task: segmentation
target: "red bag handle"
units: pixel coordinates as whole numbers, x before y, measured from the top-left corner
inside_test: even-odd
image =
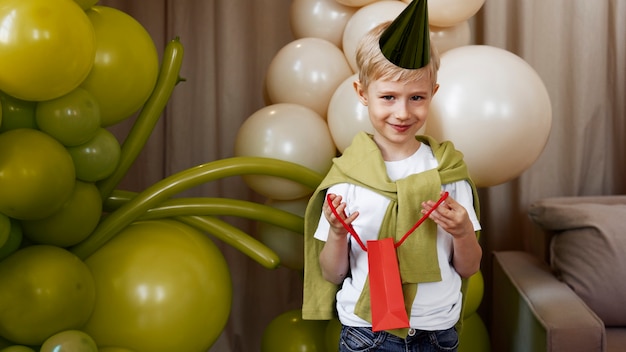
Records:
[[[393,246],[397,248],[407,239],[409,235],[413,233],[429,216],[449,195],[449,192],[444,192],[442,195],[432,208],[418,220],[414,226]],[[327,202],[331,210],[336,217],[340,222],[345,229],[353,236],[361,248],[365,251],[367,251],[366,247],[359,236],[354,229],[352,225],[348,225],[338,213],[331,200],[330,199],[330,195],[327,195]],[[343,215],[345,216],[345,212]]]

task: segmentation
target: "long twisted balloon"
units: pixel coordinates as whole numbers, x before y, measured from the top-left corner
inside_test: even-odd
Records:
[[[181,81],[179,74],[182,64],[184,49],[178,37],[168,43],[164,50],[162,62],[155,88],[143,107],[121,147],[120,161],[115,171],[107,178],[98,182],[97,185],[100,191],[102,199],[106,199],[117,186],[126,174],[145,145],[158,121],[177,83]]]

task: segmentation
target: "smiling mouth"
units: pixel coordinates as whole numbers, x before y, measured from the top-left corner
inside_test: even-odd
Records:
[[[400,132],[404,132],[410,128],[412,126],[410,125],[401,125],[391,124],[390,126],[395,130]]]

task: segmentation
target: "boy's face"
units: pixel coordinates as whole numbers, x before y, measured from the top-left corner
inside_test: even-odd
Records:
[[[433,87],[431,79],[427,76],[417,81],[404,82],[377,80],[371,82],[365,91],[358,80],[354,86],[360,101],[368,107],[369,117],[375,131],[374,140],[382,148],[389,148],[396,150],[406,148],[410,150],[418,144],[414,137],[418,131],[425,123],[433,96],[438,88],[438,84]]]

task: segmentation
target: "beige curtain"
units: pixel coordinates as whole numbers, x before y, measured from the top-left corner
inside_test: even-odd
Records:
[[[508,50],[524,58],[541,76],[550,95],[553,111],[552,131],[545,149],[535,164],[519,177],[502,185],[481,189],[484,258],[483,267],[487,288],[482,310],[485,321],[489,321],[489,289],[490,251],[507,249],[525,249],[538,253],[545,248],[534,240],[536,230],[527,219],[526,210],[529,204],[543,197],[556,196],[626,194],[626,0],[487,0],[471,23],[476,44],[487,44]],[[178,36],[186,48],[182,74],[188,80],[178,86],[148,144],[119,188],[139,191],[170,174],[202,163],[233,156],[233,149],[238,128],[246,118],[266,104],[263,89],[264,76],[269,63],[280,48],[294,39],[290,27],[290,0],[102,0],[100,4],[118,8],[133,16],[149,30],[160,52],[168,40]],[[263,329],[277,314],[300,307],[301,281],[298,273],[288,269],[268,270],[228,246],[218,243],[230,265],[234,287],[234,298],[230,321],[211,352],[259,351]],[[251,191],[239,178],[218,181],[189,191],[187,195],[212,196],[261,201],[265,200]],[[110,129],[122,140],[132,123],[131,119]],[[250,233],[254,234],[254,224],[236,219],[228,219]]]

